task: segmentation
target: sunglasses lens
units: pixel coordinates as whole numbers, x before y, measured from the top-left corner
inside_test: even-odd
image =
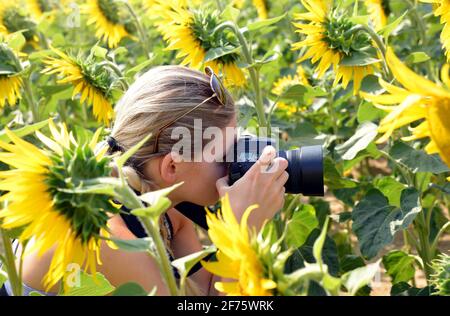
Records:
[[[227,104],[226,103],[226,95],[224,86],[222,84],[215,74],[212,74],[211,79],[211,87],[219,100],[222,104],[223,105]]]
[[[225,105],[227,100],[226,95],[225,88],[220,80],[216,75],[212,69],[212,68],[208,66],[206,67],[205,68],[205,72],[209,77],[210,75],[210,84],[211,88],[216,95],[218,99],[222,104],[223,105]]]

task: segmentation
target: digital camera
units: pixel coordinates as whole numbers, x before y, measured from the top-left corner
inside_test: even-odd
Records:
[[[289,175],[288,180],[285,185],[286,193],[292,193],[296,194],[301,193],[308,196],[324,196],[323,166],[323,149],[319,144],[314,146],[306,146],[296,149],[278,152],[276,156],[285,158],[288,162],[288,166],[286,170]],[[229,180],[231,185],[241,178],[247,172],[260,156],[264,148],[269,145],[275,146],[275,140],[268,138],[255,137],[248,135],[240,138],[234,145],[233,158],[229,166]]]
[[[277,156],[285,158],[288,162],[287,170],[289,177],[285,185],[286,193],[292,193],[296,194],[301,193],[308,196],[324,196],[323,165],[323,151],[321,145],[316,146],[304,146],[298,149],[283,151],[278,151]],[[274,146],[275,141],[269,138],[264,138],[249,136],[240,137],[227,156],[227,161],[231,161],[228,166],[229,178],[229,184],[231,185],[243,176],[257,160],[261,154],[265,146],[270,145]],[[199,226],[208,229],[204,207],[188,202],[182,202],[175,206],[175,208]],[[228,157],[230,153],[234,157]]]

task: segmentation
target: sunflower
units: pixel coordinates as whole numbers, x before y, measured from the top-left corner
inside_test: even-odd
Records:
[[[378,30],[386,26],[387,22],[387,14],[388,16],[390,11],[389,7],[389,3],[388,0],[366,0],[365,3],[369,14],[371,19],[375,25],[375,28]]]
[[[392,134],[394,130],[419,120],[423,121],[412,129],[412,135],[401,139],[408,141],[424,138],[430,138],[430,142],[426,145],[425,149],[428,154],[438,153],[445,163],[450,167],[450,114],[450,91],[415,73],[405,65],[398,59],[390,48],[387,50],[387,62],[397,81],[402,84],[404,88],[398,87],[390,84],[380,79],[380,83],[388,93],[381,95],[374,95],[361,92],[361,96],[372,102],[379,108],[388,112],[388,115],[380,121],[379,132],[385,134],[377,140],[377,143],[385,142]],[[447,63],[442,69],[441,74],[442,80],[449,89],[450,87],[449,66]]]
[[[205,269],[216,275],[226,278],[234,279],[237,281],[225,282],[216,282],[215,287],[218,291],[232,295],[240,295],[263,296],[272,295],[272,290],[276,288],[277,284],[272,280],[265,277],[263,266],[258,256],[255,245],[253,245],[256,241],[256,231],[250,233],[247,224],[247,220],[252,210],[256,208],[256,205],[250,206],[245,212],[239,225],[230,205],[228,195],[222,198],[222,206],[217,215],[213,214],[207,210],[208,233],[212,241],[218,247],[217,258],[218,260],[214,262],[201,262]]]
[[[255,7],[258,14],[258,18],[261,19],[266,19],[268,18],[268,14],[267,9],[268,2],[264,0],[252,0],[253,6]],[[232,2],[234,6],[240,9],[243,7],[245,0],[233,0],[233,2]]]
[[[445,50],[446,58],[447,56],[447,61],[450,61],[450,1],[446,0],[419,0],[422,2],[429,3],[433,3],[434,12],[435,16],[440,16],[440,21],[444,26],[440,36],[441,41]]]
[[[21,31],[27,42],[36,48],[39,41],[38,37],[35,30],[37,25],[26,17],[20,14],[18,6],[12,1],[0,1],[0,34],[6,35]]]
[[[6,127],[5,132],[13,144],[0,141],[0,147],[6,151],[0,153],[0,161],[10,166],[10,170],[0,172],[0,190],[9,191],[0,197],[0,201],[5,203],[5,208],[0,211],[1,224],[4,229],[24,228],[18,240],[22,243],[28,239],[31,243],[25,248],[25,257],[36,250],[40,256],[54,246],[54,254],[48,271],[42,280],[47,291],[63,278],[68,264],[75,263],[95,275],[96,271],[96,264],[101,264],[99,253],[101,237],[109,237],[107,222],[109,216],[107,212],[117,213],[117,209],[111,206],[108,195],[71,193],[75,188],[83,186],[84,181],[110,175],[109,159],[104,156],[105,150],[94,155],[94,149],[101,130],[97,130],[89,144],[78,144],[72,134],[68,132],[64,124],[59,124],[59,130],[50,119],[48,125],[52,135],[52,139],[37,131],[36,136],[49,149],[41,149],[17,136]]]
[[[294,76],[290,75],[285,76],[280,78],[275,82],[271,91],[274,95],[281,96],[289,87],[300,84],[302,85],[309,86],[309,83],[304,70],[300,65],[297,66],[297,72]],[[277,102],[277,108],[286,113],[290,116],[298,112],[298,105],[287,104],[283,102]]]
[[[51,12],[55,9],[53,5],[50,1],[42,0],[26,0],[27,8],[28,10],[31,14],[34,19],[39,20],[42,18],[45,13]]]
[[[192,6],[197,6],[203,3],[203,0],[168,0],[164,1],[158,0],[145,0],[144,3],[144,8],[145,8],[150,11],[148,12],[152,14],[153,9],[162,5],[167,8],[168,8],[172,5],[180,6],[184,8],[186,8]]]
[[[437,291],[433,295],[446,296],[450,296],[450,256],[445,253],[441,253],[431,262],[431,266],[433,271],[430,282]]]
[[[258,16],[261,19],[266,19],[268,18],[268,14],[267,10],[266,1],[264,0],[253,0],[253,4],[257,10]]]
[[[237,65],[239,56],[235,51],[238,46],[234,43],[230,42],[223,32],[219,32],[213,35],[213,30],[220,22],[218,12],[191,11],[181,5],[177,5],[173,3],[168,4],[160,1],[159,8],[155,8],[161,14],[161,18],[156,24],[163,37],[168,43],[167,50],[174,50],[178,51],[176,58],[183,58],[181,64],[189,66],[198,70],[202,65],[209,66],[217,73],[221,70],[224,76],[224,83],[228,86],[243,86],[245,83],[245,77],[242,71]],[[207,51],[217,48],[225,48],[233,52],[205,62]]]
[[[94,115],[98,121],[108,124],[112,118],[113,114],[113,108],[110,101],[112,81],[109,73],[91,59],[74,58],[53,47],[52,50],[59,58],[51,57],[46,58],[44,61],[47,67],[42,72],[48,74],[52,74],[56,73],[62,77],[57,83],[71,83],[74,87],[72,99],[79,93],[81,94],[80,102],[92,106]]]
[[[336,75],[333,85],[338,84],[341,80],[344,90],[350,82],[353,78],[353,92],[355,96],[358,92],[364,77],[374,72],[374,64],[380,61],[374,58],[370,59],[364,64],[355,64],[353,57],[368,54],[362,50],[370,51],[371,45],[369,38],[364,34],[359,33],[355,34],[349,34],[348,31],[355,25],[343,15],[339,16],[332,14],[332,5],[330,0],[301,0],[308,13],[300,13],[295,15],[295,19],[309,21],[309,24],[299,23],[293,23],[297,29],[296,32],[307,35],[304,40],[293,44],[292,48],[296,50],[309,47],[302,57],[296,61],[299,62],[310,59],[313,64],[319,62],[315,69],[320,79],[332,65]]]
[[[2,70],[2,74],[0,74],[0,108],[3,108],[7,104],[11,105],[15,105],[17,101],[21,96],[22,79],[20,75],[21,68],[18,63],[20,62],[16,53],[4,43],[0,43],[0,67]]]
[[[87,24],[95,24],[96,33],[95,34],[97,38],[106,42],[110,48],[115,48],[123,38],[129,35],[129,33],[126,28],[126,24],[122,21],[120,14],[119,7],[116,1],[112,0],[92,0],[81,6],[81,12],[89,16]]]

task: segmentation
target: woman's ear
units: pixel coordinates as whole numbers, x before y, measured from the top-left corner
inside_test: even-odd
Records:
[[[163,156],[160,162],[159,166],[159,170],[162,180],[168,184],[171,185],[175,184],[177,180],[178,177],[179,179],[179,174],[178,174],[180,170],[179,165],[180,161],[178,157],[176,155],[178,154],[172,152]]]

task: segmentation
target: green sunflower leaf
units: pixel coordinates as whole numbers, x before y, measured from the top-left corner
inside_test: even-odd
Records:
[[[392,242],[395,234],[399,231],[407,228],[422,209],[420,202],[418,191],[414,188],[407,188],[402,191],[400,201],[400,208],[389,205],[388,199],[377,189],[371,189],[368,193],[355,207],[352,212],[353,225],[353,229],[359,241],[361,252],[368,259],[374,258],[384,246]]]
[[[357,153],[357,154],[353,159],[349,160],[344,160],[343,163],[343,170],[347,171],[349,170],[354,166],[366,158],[370,158],[377,159],[381,156],[381,153],[378,149],[374,142],[370,142],[367,147],[363,150]]]
[[[140,285],[138,283],[132,282],[128,282],[124,284],[123,284],[116,288],[116,289],[112,294],[112,296],[147,296],[148,294],[144,288]]]
[[[352,160],[359,152],[363,150],[374,140],[378,133],[378,126],[371,122],[363,122],[357,129],[353,136],[344,143],[335,147],[336,152],[341,155],[342,159],[347,160]]]
[[[214,48],[208,50],[205,56],[204,61],[205,62],[211,61],[229,54],[237,53],[241,50],[241,46],[236,47],[231,45],[226,46]]]
[[[354,52],[349,56],[347,56],[343,58],[340,64],[340,65],[347,66],[365,66],[377,63],[378,63],[382,60],[375,58],[371,55],[367,53],[363,52]]]
[[[147,59],[141,63],[127,70],[126,69],[125,75],[126,77],[130,77],[135,75],[135,74],[139,72],[145,68],[149,66],[151,66],[154,61],[155,57],[154,54],[150,54],[152,55]]]
[[[428,55],[424,52],[414,52],[407,56],[407,57],[405,61],[412,64],[421,63],[430,60],[430,56]]]
[[[258,22],[251,23],[245,27],[241,28],[241,32],[245,33],[246,32],[253,32],[272,25],[279,22],[280,21],[286,17],[287,13],[283,13],[285,14],[273,18],[262,20],[256,21]]]
[[[398,250],[394,250],[383,256],[382,260],[383,264],[386,269],[388,274],[392,279],[393,284],[401,282],[407,282],[413,278],[415,274],[415,270],[414,266],[415,258],[412,256],[402,251]]]
[[[48,120],[46,120],[34,124],[28,125],[24,127],[18,129],[12,130],[10,131],[12,132],[19,137],[22,137],[30,134],[48,125]],[[3,130],[1,131],[0,132],[0,141],[6,142],[8,143],[11,141],[7,135],[6,134],[4,130]]]
[[[115,188],[120,186],[122,183],[118,178],[112,177],[102,177],[91,180],[88,180],[84,182],[81,182],[79,186],[72,188],[58,188],[58,191],[67,193],[80,194],[104,194],[112,196],[116,196]]]
[[[378,31],[379,34],[383,35],[383,37],[387,39],[392,32],[399,26],[405,16],[407,15],[408,11],[405,11],[402,15],[395,20]]]
[[[329,217],[327,217],[324,224],[321,232],[319,236],[314,243],[313,248],[313,255],[317,263],[322,267],[323,263],[322,255],[322,251],[325,241],[327,234],[328,229]]]
[[[318,221],[316,217],[315,210],[313,206],[306,204],[302,204],[294,210],[292,217],[287,223],[286,236],[286,243],[290,246],[297,248],[303,245],[306,241],[311,232],[318,226]]]
[[[381,118],[386,114],[384,113],[387,113],[382,110],[377,108],[370,103],[368,102],[364,102],[358,107],[357,118],[358,122],[362,123],[365,121],[373,121]],[[379,90],[378,78],[372,81],[377,85],[377,87],[367,89],[364,85],[364,81],[368,82],[369,78],[373,78],[375,76],[367,76],[364,80],[361,89],[367,92],[373,93]]]
[[[327,266],[327,272],[331,275],[337,277],[339,274],[340,269],[338,255],[338,251],[336,243],[332,238],[326,235],[321,254],[323,264]],[[307,263],[312,263],[316,262],[313,251],[314,249],[314,245],[318,239],[321,233],[321,229],[315,228],[308,237],[307,241],[300,247],[296,253],[301,255],[302,264],[299,265],[302,266]]]
[[[199,251],[194,253],[177,259],[171,262],[172,266],[174,266],[182,277],[186,277],[190,270],[199,262],[208,255],[217,251],[216,247],[214,246],[210,246],[208,247],[203,249]]]
[[[232,4],[227,5],[223,11],[220,16],[223,20],[234,21],[236,21],[237,20],[240,13],[240,10],[234,7],[235,6],[231,3]]]
[[[363,267],[361,267],[346,273],[341,277],[342,283],[352,296],[356,294],[358,290],[369,284],[375,276],[379,271],[379,266],[381,259],[376,262]]]
[[[382,192],[389,200],[389,204],[395,206],[400,207],[400,200],[401,192],[408,186],[398,181],[393,177],[385,176],[386,177],[379,178],[374,181],[374,186]]]
[[[98,272],[96,273],[95,278],[91,275],[81,270],[79,272],[78,276],[73,277],[73,285],[69,287],[68,291],[62,294],[61,296],[103,296],[108,294],[114,291],[115,287],[107,280],[105,276]]]
[[[140,238],[128,240],[114,238],[110,238],[118,248],[122,250],[129,252],[144,252],[149,251],[149,250],[153,252],[156,249],[152,238],[148,237],[144,237],[146,238]]]
[[[404,165],[414,173],[421,172],[430,172],[438,174],[450,171],[449,167],[444,164],[441,159],[437,154],[431,155],[428,154],[424,151],[415,149],[404,143],[398,140],[390,150],[390,154],[395,161]]]
[[[423,288],[419,288],[413,287],[407,283],[405,282],[400,282],[393,285],[390,292],[391,297],[392,296],[428,296],[432,295],[435,291],[433,287],[428,286]]]
[[[20,51],[25,44],[26,42],[26,40],[24,36],[21,31],[11,34],[8,38],[8,45],[13,49],[17,51]]]
[[[357,182],[351,179],[343,177],[338,170],[334,162],[331,158],[328,157],[324,159],[324,181],[327,186],[332,190],[346,188],[354,188],[357,186]]]
[[[108,50],[104,48],[97,45],[96,45],[91,48],[91,50],[92,54],[97,57],[104,59],[105,59],[108,52]]]
[[[161,197],[152,205],[148,207],[144,208],[140,208],[132,210],[131,213],[132,214],[139,217],[147,217],[155,219],[159,218],[160,215],[169,208],[171,204],[170,200],[166,197]]]
[[[167,197],[170,193],[182,185],[185,182],[181,182],[166,188],[158,190],[145,193],[139,196],[140,199],[145,202],[151,205],[153,205],[157,204],[159,200],[163,197]]]

